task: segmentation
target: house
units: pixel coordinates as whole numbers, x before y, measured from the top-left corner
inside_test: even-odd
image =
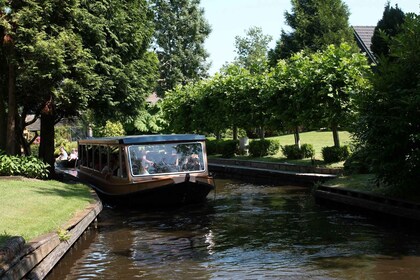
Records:
[[[365,53],[369,60],[369,62],[376,64],[377,62],[376,58],[372,51],[371,50],[371,40],[373,36],[375,28],[375,26],[352,26],[353,30],[353,33],[358,46],[361,50],[361,52]]]

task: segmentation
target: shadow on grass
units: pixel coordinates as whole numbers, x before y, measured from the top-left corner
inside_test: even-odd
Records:
[[[40,194],[48,196],[59,196],[65,198],[77,198],[85,201],[92,202],[93,200],[92,194],[90,189],[88,186],[81,184],[64,183],[55,181],[45,181],[43,185],[32,186],[37,189],[35,191]]]

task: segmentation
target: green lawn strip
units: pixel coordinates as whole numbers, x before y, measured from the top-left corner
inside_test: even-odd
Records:
[[[334,146],[332,131],[312,131],[310,132],[306,132],[300,133],[301,144],[312,144],[315,150],[315,160],[322,160],[322,148],[328,146]],[[290,134],[286,135],[273,137],[269,137],[266,139],[275,139],[279,141],[281,146],[288,145],[294,145],[294,134]],[[349,145],[351,142],[351,134],[346,131],[339,131],[340,143],[342,145]],[[284,158],[283,153],[282,155],[281,149],[277,154],[271,157],[278,158]]]
[[[89,187],[81,184],[68,184],[56,181],[43,181],[31,179],[2,179],[0,176],[0,247],[10,236],[21,236],[27,241],[46,233],[57,231],[79,211],[83,210],[93,201]]]
[[[328,181],[323,184],[327,186],[337,187],[370,193],[385,196],[392,198],[405,200],[416,203],[420,203],[420,198],[419,194],[410,192],[396,188],[392,188],[383,184],[377,185],[373,174],[354,174],[356,175],[340,176],[334,179]]]
[[[330,168],[342,168],[344,162],[340,162],[331,164],[325,164],[322,160],[322,148],[328,146],[333,146],[333,137],[331,131],[312,131],[310,132],[306,132],[300,133],[301,143],[304,144],[312,144],[315,150],[315,160],[310,159],[292,160],[285,158],[281,150],[275,155],[255,158],[248,156],[235,156],[235,159],[244,160],[264,161],[271,162],[285,162],[300,165],[312,165]],[[281,146],[294,144],[294,134],[289,134],[285,135],[273,137],[269,137],[266,139],[273,139],[278,140]],[[340,131],[339,134],[341,145],[350,145],[351,141],[351,134],[346,131]],[[222,155],[213,155],[208,158],[217,158]]]

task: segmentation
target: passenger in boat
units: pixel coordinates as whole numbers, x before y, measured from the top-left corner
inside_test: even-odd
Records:
[[[181,169],[183,171],[188,171],[201,170],[201,164],[200,162],[197,154],[194,154],[189,157],[184,159],[184,163],[182,164]]]
[[[117,159],[117,155],[112,155],[110,159],[109,165],[105,165],[101,172],[103,174],[109,174],[115,176],[117,176],[118,172],[118,168],[119,168]]]

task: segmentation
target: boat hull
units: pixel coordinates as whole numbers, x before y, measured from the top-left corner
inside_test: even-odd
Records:
[[[93,187],[98,195],[105,204],[112,206],[136,208],[148,208],[152,207],[154,208],[178,206],[192,204],[197,204],[206,201],[206,198],[210,191],[214,188],[212,185],[198,182],[183,182],[181,183],[174,183],[157,187],[124,194],[112,194],[103,192],[100,187],[93,186]]]
[[[153,207],[162,207],[175,206],[200,203],[205,201],[207,196],[214,188],[213,179],[207,176],[203,177],[192,177],[187,179],[183,176],[179,177],[168,177],[156,178],[139,182],[129,182],[125,180],[120,180],[113,178],[104,177],[99,174],[93,175],[78,171],[76,176],[80,180],[88,184],[94,189],[101,200],[106,204],[112,206],[121,206],[134,208]]]

